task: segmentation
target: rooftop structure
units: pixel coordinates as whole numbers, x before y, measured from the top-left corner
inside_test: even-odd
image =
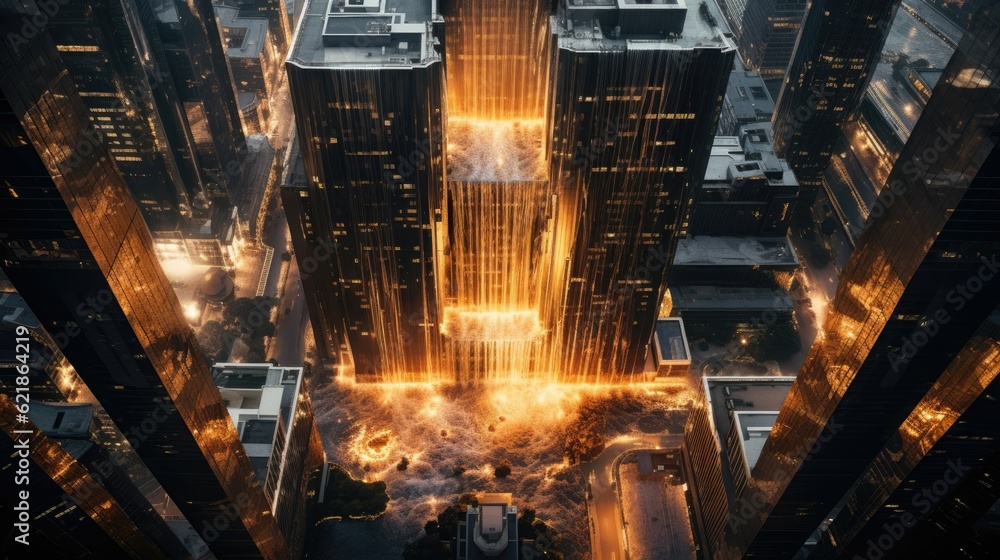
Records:
[[[31,419],[34,424],[49,437],[62,438],[89,438],[94,411],[92,405],[88,403],[46,403],[36,402],[31,405]]]
[[[746,287],[703,286],[672,286],[669,291],[671,315],[684,318],[685,322],[744,321],[759,320],[764,313],[780,318],[790,319],[794,311],[793,303],[787,292],[775,289]]]
[[[458,560],[483,560],[487,559],[510,560],[518,560],[517,506],[511,505],[512,495],[505,493],[481,494],[477,496],[478,505],[467,507],[465,521],[458,524]]]
[[[684,238],[679,241],[673,266],[722,266],[792,268],[798,267],[799,262],[788,237],[733,237],[700,235]]]
[[[736,135],[742,125],[760,122],[769,122],[773,114],[775,105],[762,77],[756,72],[736,69],[731,72],[719,125],[719,135]]]
[[[656,325],[654,333],[654,358],[657,369],[657,377],[685,375],[688,371],[691,361],[691,354],[686,335],[683,320],[675,317],[658,319]]]
[[[747,377],[706,376],[702,380],[702,387],[685,429],[684,454],[694,506],[694,525],[696,537],[707,558],[715,558],[718,542],[722,537],[723,529],[730,520],[730,511],[747,485],[753,465],[755,464],[775,418],[794,382],[794,377],[759,376]]]
[[[432,11],[436,4],[427,0],[307,0],[287,62],[303,67],[340,67],[425,66],[441,59],[435,47],[439,42],[433,31],[432,23],[444,22],[440,15]]]
[[[710,46],[726,46],[735,48],[731,40],[723,35],[724,31],[700,14],[690,12],[685,0],[658,0],[646,3],[633,0],[569,0],[560,4],[560,12],[554,32],[558,35],[559,47],[577,51],[608,50],[686,49]]]
[[[766,235],[783,236],[787,234],[792,212],[797,201],[799,186],[797,179],[785,160],[777,158],[771,144],[773,135],[770,123],[745,124],[737,131],[739,136],[717,136],[714,141],[702,188],[698,192],[697,202],[692,211],[690,231],[694,235]]]
[[[33,329],[38,329],[41,325],[39,321],[30,310],[24,300],[17,292],[0,292],[0,321]]]

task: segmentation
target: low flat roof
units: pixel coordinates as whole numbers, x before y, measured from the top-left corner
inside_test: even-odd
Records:
[[[43,432],[50,437],[65,438],[87,438],[90,434],[90,428],[93,418],[93,405],[86,403],[54,403],[32,402],[29,414],[31,421]]]
[[[35,330],[41,326],[40,322],[27,305],[24,299],[16,292],[0,292],[0,321],[18,326],[24,326]]]
[[[794,311],[794,306],[790,296],[785,291],[761,288],[716,286],[675,286],[669,288],[674,309],[687,311],[696,310],[752,310],[784,312]]]
[[[789,237],[719,236],[708,236],[700,235],[679,239],[673,265],[678,266],[752,266],[797,267],[799,263]]]
[[[245,30],[241,42],[232,41],[227,47],[227,55],[232,58],[259,58],[262,52],[268,29],[268,20],[264,17],[244,17],[239,15],[239,8],[234,6],[220,5],[215,5],[214,8],[220,24],[224,28]],[[232,38],[232,31],[227,33]]]
[[[432,0],[383,0],[374,12],[375,2],[356,2],[348,6],[338,5],[337,0],[303,0],[307,3],[303,8],[288,56],[287,61],[303,68],[362,68],[421,67],[440,61],[430,23],[443,20],[440,15],[432,13]]]
[[[661,352],[658,358],[664,361],[690,361],[690,356],[688,343],[684,334],[682,319],[675,317],[659,319],[656,321],[655,332],[657,343],[658,352]]]
[[[735,69],[730,74],[726,96],[730,103],[737,118],[741,120],[747,120],[759,118],[763,120],[769,119],[775,109],[775,104],[768,91],[762,77],[758,72]]]
[[[775,422],[778,415],[778,411],[734,411],[733,416],[733,421],[740,431],[740,437],[741,451],[748,469],[751,472],[760,456],[761,452]]]

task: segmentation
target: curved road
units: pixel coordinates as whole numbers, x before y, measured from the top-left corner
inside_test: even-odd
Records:
[[[622,513],[617,486],[617,468],[619,459],[629,451],[643,449],[664,449],[681,447],[682,435],[665,434],[663,435],[646,435],[621,438],[609,445],[593,461],[583,464],[582,468],[589,484],[588,501],[588,513],[591,523],[592,556],[593,560],[628,560],[627,556]]]

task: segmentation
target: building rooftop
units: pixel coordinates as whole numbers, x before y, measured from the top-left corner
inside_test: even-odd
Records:
[[[778,411],[739,411],[733,413],[733,423],[735,428],[739,430],[741,451],[749,475],[759,458],[765,442],[770,433],[778,415]]]
[[[780,267],[797,267],[799,263],[789,237],[735,237],[698,235],[686,237],[679,240],[674,260],[674,266],[757,266]]]
[[[300,67],[333,68],[423,67],[442,59],[436,49],[441,43],[433,34],[431,23],[444,21],[440,15],[432,12],[437,3],[430,0],[305,0],[306,4],[299,21],[287,61]]]
[[[54,403],[32,402],[29,414],[31,421],[44,433],[49,437],[64,438],[80,438],[85,439],[90,437],[90,429],[93,418],[93,405],[86,403]]]
[[[41,325],[37,318],[31,311],[22,297],[17,292],[0,292],[0,321],[17,326],[22,326],[33,329],[38,329]]]
[[[726,50],[735,50],[735,45],[715,18],[699,9],[690,10],[685,0],[652,0],[646,3],[635,0],[562,0],[557,17],[552,20],[559,47],[576,51],[640,50],[672,50],[697,48],[720,48]]]
[[[755,177],[760,177],[772,186],[798,186],[797,179],[785,160],[777,157],[773,150],[773,131],[770,123],[763,122],[744,125],[739,129],[739,136],[717,136],[713,143],[703,185],[704,189],[721,188],[731,188],[737,180]]]
[[[488,559],[509,560],[517,560],[518,554],[517,507],[512,505],[512,495],[508,493],[489,493],[476,495],[478,506],[468,506],[464,522],[459,524],[457,544],[458,548],[457,555],[460,560],[484,560]]]
[[[251,17],[239,16],[239,7],[224,5],[215,5],[214,8],[220,24],[225,30],[224,34],[227,45],[227,55],[232,58],[260,58],[268,32],[268,20],[263,17]]]
[[[269,460],[279,427],[290,432],[292,425],[292,415],[302,390],[302,368],[288,368],[275,366],[269,363],[219,363],[212,367],[213,379],[221,394],[243,444],[262,483],[265,479],[269,465]],[[290,439],[290,433],[285,433],[285,440]]]
[[[690,361],[690,351],[684,331],[683,321],[679,317],[657,319],[654,334],[659,361]]]
[[[735,70],[730,73],[726,96],[737,119],[744,121],[754,120],[769,121],[776,105],[766,88],[763,78],[757,72],[741,70]]]
[[[792,312],[794,308],[792,301],[787,292],[762,288],[707,286],[677,286],[669,287],[673,308],[683,310],[724,310],[737,309],[751,311],[757,310],[761,311]]]
[[[730,458],[729,435],[734,426],[741,428],[741,452],[744,464],[751,471],[759,456],[771,427],[795,380],[794,376],[749,376],[745,377],[707,376],[701,380],[704,386],[710,423],[724,463]],[[730,473],[723,468],[723,478],[729,495],[734,495],[733,481]]]

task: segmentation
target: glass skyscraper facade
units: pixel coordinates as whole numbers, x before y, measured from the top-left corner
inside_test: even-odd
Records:
[[[48,33],[43,30],[14,52],[7,41],[0,51],[0,116],[3,189],[0,194],[0,266],[52,337],[66,336],[62,351],[122,433],[136,435],[136,452],[218,558],[282,557],[288,550],[244,451],[173,290],[155,260],[151,237],[115,165],[100,145],[84,150],[76,150],[94,128]],[[20,3],[6,2],[0,15],[4,35],[17,32],[27,13]],[[78,165],[65,167],[59,165],[75,154],[84,160]]]
[[[774,110],[774,145],[776,154],[788,161],[802,186],[800,193],[800,211],[809,211],[822,184],[822,177],[844,124],[858,108],[874,68],[879,59],[899,0],[818,0],[811,3],[805,15],[795,48]]]
[[[318,344],[327,358],[352,367],[360,379],[397,380],[587,379],[601,381],[642,372],[676,240],[686,232],[685,217],[703,178],[735,48],[709,18],[679,4],[561,2],[553,15],[547,3],[452,2],[436,14],[434,2],[343,7],[330,12],[327,2],[307,3],[288,62],[306,184],[287,188],[283,195],[301,268],[311,269],[309,305]]]
[[[857,534],[865,519],[851,518],[844,505],[860,516],[909,514],[922,523],[931,523],[928,511],[908,511],[889,496],[922,491],[943,458],[962,459],[973,468],[959,475],[949,492],[975,485],[971,477],[988,475],[996,438],[974,439],[968,432],[983,428],[960,418],[974,418],[992,406],[990,383],[996,374],[993,314],[1000,300],[1000,291],[990,284],[996,273],[1000,242],[998,195],[1000,115],[998,6],[983,9],[963,38],[887,180],[868,225],[847,264],[825,322],[823,336],[811,350],[753,472],[753,491],[743,502],[764,504],[730,525],[732,554],[750,558],[793,557],[831,515],[838,535]]]

